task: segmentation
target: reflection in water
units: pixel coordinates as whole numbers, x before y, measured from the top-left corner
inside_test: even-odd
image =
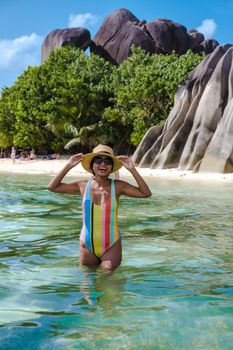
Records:
[[[110,274],[106,274],[102,272],[99,268],[97,271],[84,271],[83,279],[81,280],[80,289],[84,294],[85,299],[89,305],[93,305],[104,306],[105,311],[108,315],[108,313],[114,306],[118,306],[120,301],[121,301],[124,288],[123,288],[126,281],[124,277],[124,274],[118,275],[116,271]],[[81,269],[86,270],[83,266]]]
[[[142,201],[122,198],[119,215],[119,220],[123,238],[123,263],[113,274],[107,275],[102,273],[100,269],[92,270],[79,266],[79,234],[81,227],[81,198],[77,196],[67,196],[50,193],[46,189],[48,177],[9,175],[5,174],[0,176],[0,278],[0,323],[1,349],[112,349],[222,349],[227,350],[232,348],[233,309],[232,262],[233,229],[232,204],[233,189],[231,184],[214,184],[183,182],[172,180],[150,180],[154,197]]]

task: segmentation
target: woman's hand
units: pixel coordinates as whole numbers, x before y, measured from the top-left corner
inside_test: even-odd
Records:
[[[120,160],[126,169],[131,170],[135,168],[132,160],[131,157],[125,156],[117,156],[117,159]]]
[[[80,181],[73,181],[69,183],[62,183],[63,178],[64,178],[69,171],[78,164],[80,163],[83,158],[83,154],[79,153],[70,157],[70,158],[61,171],[52,179],[48,185],[48,190],[59,193],[74,194],[79,194],[81,193],[80,188],[81,185],[82,187],[82,182]]]
[[[149,197],[151,196],[151,192],[148,186],[135,167],[131,157],[125,156],[117,156],[118,160],[122,162],[122,163],[130,172],[132,174],[138,185],[138,186],[131,185],[131,184],[124,181],[119,181],[118,184],[118,191],[119,195],[123,195],[136,198],[144,198]]]
[[[76,154],[70,157],[69,161],[68,162],[68,163],[72,168],[79,164],[82,160],[84,156],[83,153],[79,153],[77,154]]]

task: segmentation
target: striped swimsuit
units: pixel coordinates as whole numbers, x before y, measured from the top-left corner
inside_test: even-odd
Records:
[[[111,179],[111,194],[105,203],[98,205],[93,203],[91,197],[90,191],[91,185],[91,178],[87,184],[83,198],[82,204],[83,222],[83,226],[81,231],[80,240],[85,243],[89,251],[90,251],[97,257],[101,257],[116,241],[120,239],[120,233],[117,222],[118,204],[115,195],[115,181]]]

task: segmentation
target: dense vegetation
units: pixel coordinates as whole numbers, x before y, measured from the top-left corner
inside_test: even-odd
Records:
[[[125,150],[131,145],[131,147],[137,146],[147,129],[151,126],[164,122],[172,107],[175,93],[180,84],[186,79],[190,71],[194,69],[203,57],[190,51],[181,56],[174,53],[170,55],[150,55],[137,48],[132,48],[133,54],[118,67],[114,66],[100,57],[93,55],[88,56],[82,51],[72,48],[63,48],[52,53],[46,63],[38,67],[28,67],[11,88],[3,88],[0,101],[0,147],[8,147],[12,145],[22,148],[30,147],[52,151],[64,152],[64,147],[69,150],[72,146],[80,150],[86,150],[91,148],[99,142],[118,145],[118,149]]]

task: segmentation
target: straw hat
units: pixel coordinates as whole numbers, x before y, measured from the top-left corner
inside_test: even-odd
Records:
[[[99,145],[94,148],[92,153],[85,154],[81,162],[83,168],[89,172],[93,173],[92,169],[91,168],[91,162],[94,157],[101,156],[106,156],[112,159],[113,161],[113,167],[111,172],[115,172],[116,171],[122,167],[122,164],[113,153],[113,152],[112,148],[106,145],[99,144]]]

